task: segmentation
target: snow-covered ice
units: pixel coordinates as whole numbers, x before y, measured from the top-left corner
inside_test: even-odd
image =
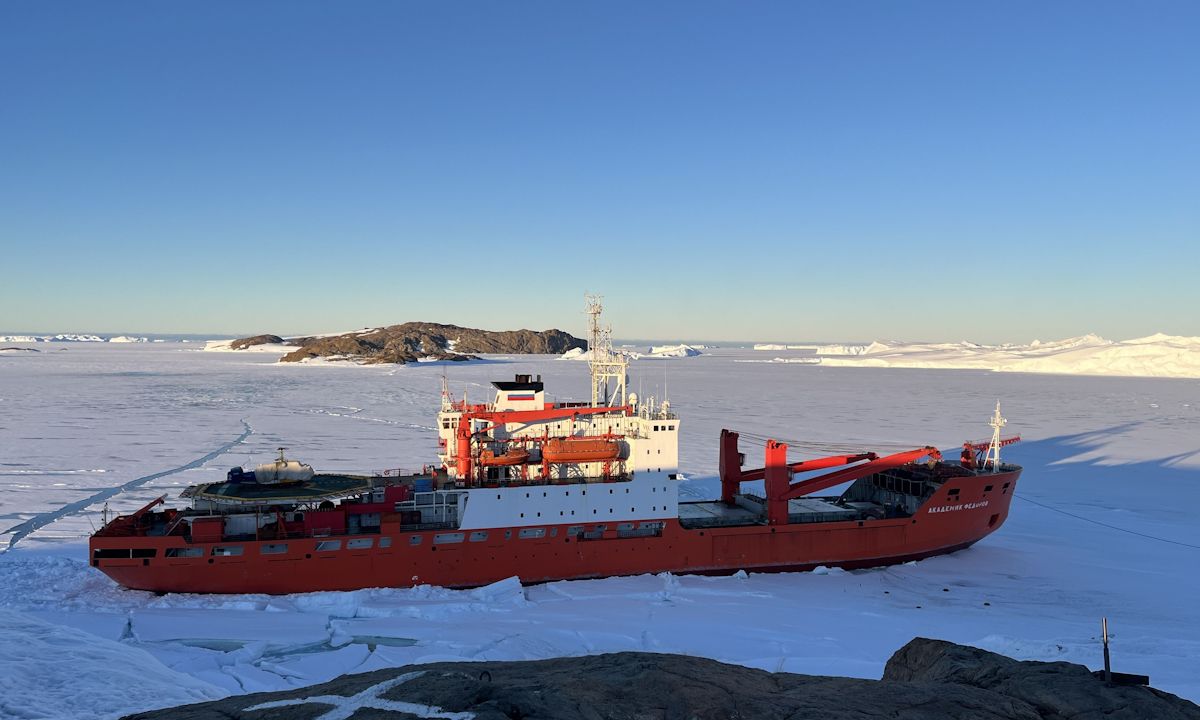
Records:
[[[1099,618],[1111,620],[1115,669],[1150,674],[1155,686],[1200,701],[1200,580],[1192,570],[1200,556],[1200,383],[1193,380],[856,367],[763,362],[761,351],[715,348],[694,361],[632,360],[630,389],[669,399],[681,416],[682,499],[716,497],[716,437],[723,426],[754,434],[852,446],[937,444],[945,450],[989,434],[985,423],[997,398],[1023,442],[1006,449],[1006,457],[1025,466],[1009,520],[1001,530],[965,552],[877,570],[701,577],[664,575],[553,583],[525,588],[511,580],[467,592],[428,587],[282,596],[163,595],[124,590],[87,565],[86,542],[106,499],[111,511],[125,512],[194,482],[216,480],[231,466],[271,459],[277,446],[320,469],[362,471],[414,467],[432,459],[437,449],[433,426],[443,372],[457,395],[490,398],[489,381],[521,373],[542,374],[555,400],[583,400],[589,395],[586,363],[561,363],[553,356],[507,356],[476,364],[326,367],[277,363],[271,353],[203,353],[174,343],[118,345],[99,343],[59,351],[0,356],[0,549],[0,601],[0,716],[96,719],[235,693],[306,686],[344,673],[447,659],[521,659],[627,650],[680,651],[771,670],[878,678],[889,654],[915,635],[945,638],[1024,658],[1099,664]]]
[[[254,345],[236,350],[232,348],[233,339],[226,340],[211,340],[206,342],[202,350],[210,352],[267,353],[285,354],[297,350],[296,346],[283,343],[265,343]]]
[[[1050,342],[1035,341],[1025,345],[984,345],[966,341],[955,343],[917,343],[894,341],[877,341],[867,345],[755,345],[754,350],[798,350],[828,366],[942,369],[973,369],[1007,372],[1152,377],[1200,378],[1200,337],[1171,336],[1159,333],[1146,337],[1123,341],[1111,341],[1092,334]]]

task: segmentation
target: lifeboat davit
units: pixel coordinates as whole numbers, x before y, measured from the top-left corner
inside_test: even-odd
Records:
[[[545,443],[542,450],[542,456],[548,463],[575,463],[598,462],[618,459],[620,455],[620,446],[615,440],[600,438],[555,438]]]
[[[522,448],[515,448],[497,456],[491,449],[486,449],[481,452],[478,461],[479,465],[484,466],[511,466],[524,464],[529,461],[530,455],[528,451]]]

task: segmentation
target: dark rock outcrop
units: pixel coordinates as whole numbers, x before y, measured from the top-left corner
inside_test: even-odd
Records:
[[[1200,707],[1169,694],[1146,687],[1108,687],[1080,666],[1066,663],[1021,662],[978,649],[918,637],[892,656],[882,681],[772,673],[695,657],[634,652],[523,662],[437,663],[347,676],[305,689],[231,697],[223,700],[128,716],[136,719],[223,720],[310,720],[339,707],[339,718],[439,718],[593,720],[698,720],[735,718],[861,720],[889,718],[904,720],[1083,720],[1148,718],[1200,720]]]
[[[1001,655],[944,641],[916,638],[896,652],[886,664],[883,682],[913,682],[963,685],[994,692],[1023,703],[1034,709],[1042,720],[1066,720],[1070,718],[1108,718],[1114,720],[1133,720],[1137,718],[1158,718],[1162,720],[1200,718],[1200,708],[1171,694],[1147,687],[1107,687],[1084,666],[1065,662],[1018,661]]]
[[[433,323],[411,322],[404,324],[328,337],[302,338],[290,342],[299,348],[283,356],[280,362],[292,362],[318,357],[344,358],[366,363],[408,363],[423,358],[442,360],[473,360],[473,353],[558,354],[576,347],[586,348],[585,342],[559,330],[534,331],[528,330],[504,331],[487,331]]]
[[[235,340],[230,344],[231,349],[236,350],[245,349],[252,346],[266,344],[281,344],[285,342],[281,337],[269,334],[264,334]]]

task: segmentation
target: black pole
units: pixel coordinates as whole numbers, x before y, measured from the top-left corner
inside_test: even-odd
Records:
[[[1112,681],[1110,662],[1109,641],[1107,623],[1107,619],[1105,616],[1102,620],[1103,648],[1104,670],[1104,679],[1106,684],[1111,685]]]

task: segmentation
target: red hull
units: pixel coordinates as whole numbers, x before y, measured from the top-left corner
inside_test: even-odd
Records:
[[[449,587],[473,587],[516,576],[526,583],[663,572],[713,574],[747,571],[799,571],[823,565],[851,568],[886,565],[952,552],[969,546],[1003,525],[1020,470],[958,479],[954,484],[961,493],[951,500],[946,486],[936,491],[910,518],[686,529],[676,520],[666,521],[660,535],[622,538],[611,522],[601,536],[591,540],[567,534],[571,525],[545,525],[542,537],[522,537],[519,528],[486,530],[485,536],[462,530],[462,541],[435,543],[435,536],[454,535],[449,531],[401,531],[397,523],[384,523],[382,534],[270,541],[288,546],[285,552],[262,554],[263,541],[227,541],[205,545],[187,545],[181,537],[92,537],[91,550],[156,550],[153,558],[93,559],[93,564],[125,587],[159,592],[288,593],[430,584]],[[168,548],[203,548],[201,557],[165,557]],[[212,557],[212,547],[241,547],[241,555]],[[347,549],[347,541],[372,539],[369,549]],[[339,550],[317,551],[318,543],[342,540]],[[380,548],[380,538],[389,538],[390,547]]]

